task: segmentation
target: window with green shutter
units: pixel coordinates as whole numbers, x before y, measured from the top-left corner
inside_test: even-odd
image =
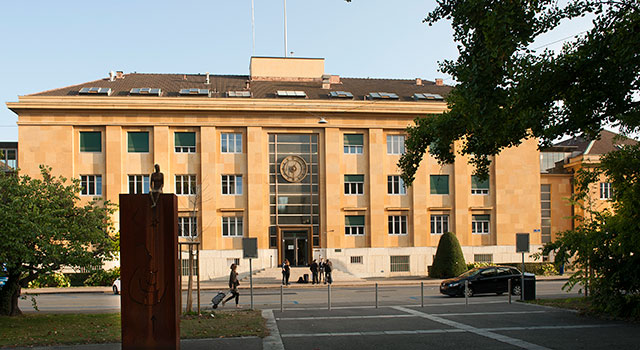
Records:
[[[196,138],[195,132],[175,132],[175,153],[196,153]]]
[[[149,132],[127,132],[128,144],[128,152],[133,153],[142,153],[149,152]]]
[[[101,138],[101,132],[80,132],[80,152],[102,152],[101,145],[102,145]]]
[[[449,175],[430,175],[430,193],[440,195],[449,195]]]
[[[472,175],[471,180],[471,194],[485,195],[489,194],[489,179],[483,180],[481,180],[479,176],[475,175]]]
[[[344,134],[344,153],[349,154],[363,154],[363,134]]]
[[[365,235],[365,219],[363,215],[352,216],[348,215],[345,218],[345,235]]]
[[[364,194],[364,175],[344,175],[344,193],[348,195],[360,195]]]

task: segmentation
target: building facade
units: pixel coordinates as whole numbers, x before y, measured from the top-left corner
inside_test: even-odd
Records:
[[[201,280],[227,274],[230,263],[239,262],[241,270],[249,269],[242,260],[242,237],[258,237],[259,257],[253,264],[255,269],[275,267],[285,258],[298,267],[322,257],[331,259],[335,268],[359,276],[426,275],[442,233],[452,231],[458,237],[467,261],[515,262],[521,258],[515,251],[515,233],[530,233],[533,252],[542,244],[541,183],[557,181],[540,179],[540,154],[535,140],[527,140],[519,146],[505,150],[492,161],[489,181],[478,181],[464,156],[458,155],[454,164],[442,165],[426,154],[411,187],[403,184],[397,162],[404,151],[405,129],[415,118],[441,113],[447,108],[443,98],[451,89],[440,81],[347,78],[324,74],[324,59],[252,57],[249,76],[112,73],[109,78],[20,97],[19,101],[6,104],[18,115],[20,172],[36,177],[40,163],[51,166],[54,173],[82,180],[82,201],[100,198],[117,203],[119,193],[147,193],[153,165],[158,163],[165,176],[164,192],[178,195],[180,239],[201,242]]]

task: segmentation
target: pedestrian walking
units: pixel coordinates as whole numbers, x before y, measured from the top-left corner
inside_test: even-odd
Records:
[[[319,281],[326,283],[324,269],[325,264],[324,259],[325,258],[321,258],[319,263],[318,265],[319,277]]]
[[[286,258],[282,264],[282,271],[283,277],[282,284],[285,285],[289,285],[290,271],[290,264],[288,260]]]
[[[318,264],[315,259],[314,259],[310,266],[310,268],[312,275],[312,284],[314,284],[319,283],[318,278]]]
[[[237,265],[235,263],[230,266],[231,270],[229,280],[229,284],[230,292],[232,293],[226,300],[222,301],[222,305],[223,307],[226,303],[228,301],[235,297],[236,308],[239,308],[239,293],[237,289],[239,285],[238,274],[236,270],[237,269]]]
[[[331,284],[332,282],[332,264],[330,260],[328,259],[327,259],[325,265],[324,263],[325,279],[325,284],[327,283]]]

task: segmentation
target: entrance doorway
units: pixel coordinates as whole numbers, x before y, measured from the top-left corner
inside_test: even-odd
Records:
[[[298,228],[294,229],[280,229],[281,237],[281,242],[279,251],[281,260],[287,259],[291,266],[308,266],[310,262],[309,260],[311,247],[310,244],[310,229],[306,228]]]

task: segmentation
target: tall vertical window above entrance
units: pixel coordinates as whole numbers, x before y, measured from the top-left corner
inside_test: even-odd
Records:
[[[277,248],[277,228],[311,227],[312,231],[312,243],[314,247],[320,246],[319,223],[318,155],[318,134],[269,134],[270,215],[270,247]]]

